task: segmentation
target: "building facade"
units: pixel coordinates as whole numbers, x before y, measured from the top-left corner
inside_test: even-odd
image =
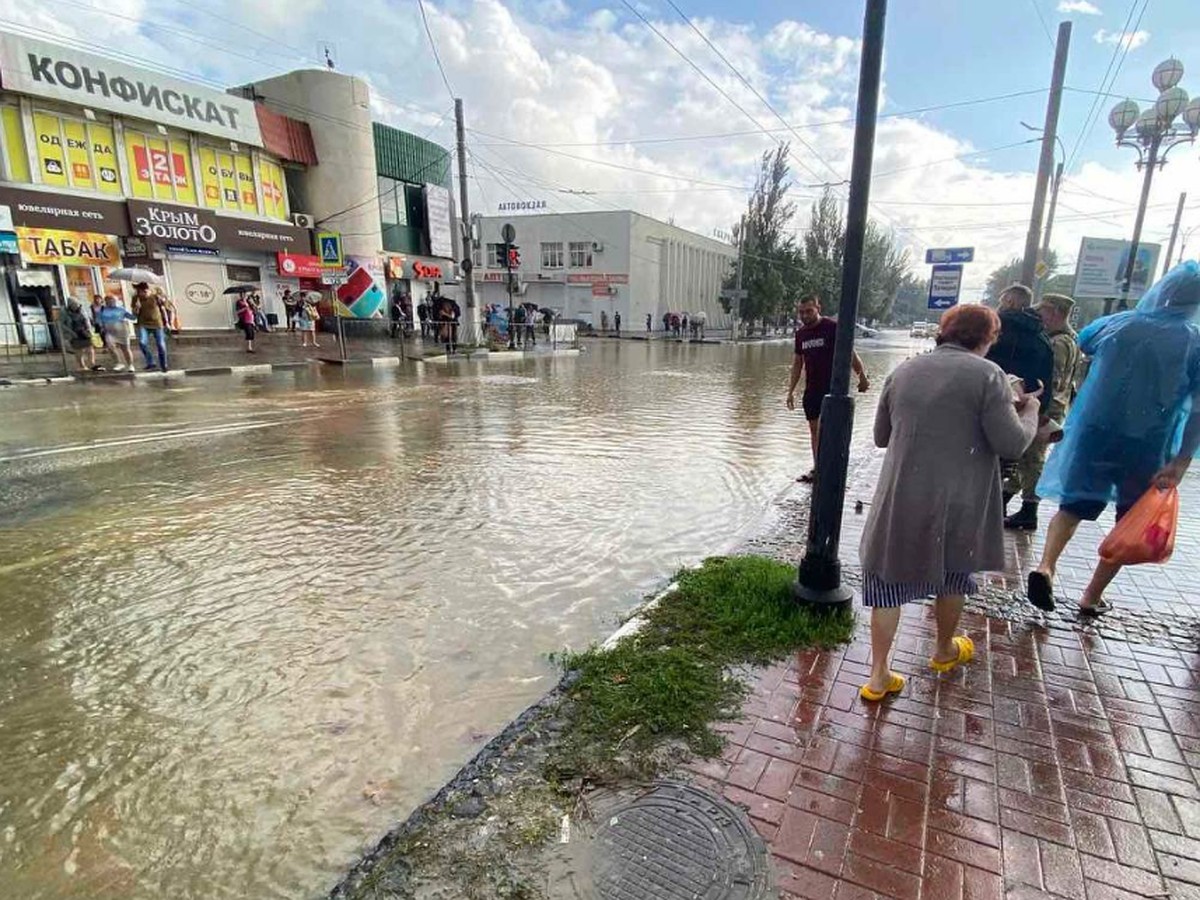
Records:
[[[480,219],[480,244],[474,256],[476,279],[484,305],[508,305],[507,277],[500,249],[502,225],[513,224],[521,258],[519,273],[520,300],[554,310],[558,317],[590,324],[597,329],[620,313],[623,329],[644,331],[648,315],[655,330],[661,330],[664,313],[705,313],[709,327],[728,327],[730,319],[718,301],[723,282],[737,258],[732,246],[630,211],[603,211],[565,214],[517,214]]]
[[[371,119],[370,90],[366,81],[327,69],[299,70],[238,89],[276,113],[301,119],[309,128],[322,165],[296,172],[289,182],[293,194],[312,213],[317,229],[342,233],[349,281],[336,290],[341,314],[359,318],[388,317],[388,298],[397,293],[409,297],[413,307],[437,285],[457,282],[451,187],[451,154],[446,148]]]
[[[280,264],[281,255],[310,256],[312,235],[288,193],[289,170],[315,167],[318,162],[306,127],[225,92],[35,38],[0,32],[0,253],[4,261],[3,297],[0,301],[0,340],[30,343],[28,324],[46,320],[72,296],[87,304],[97,294],[126,292],[127,286],[108,277],[120,265],[141,265],[162,275],[185,329],[232,327],[232,305],[222,292],[235,282],[260,285],[269,301],[278,283],[301,286]]]

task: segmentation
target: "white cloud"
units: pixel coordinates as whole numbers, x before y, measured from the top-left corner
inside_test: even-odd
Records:
[[[697,20],[698,26],[813,149],[806,149],[686,24],[652,11],[646,13],[660,30],[768,130],[767,137],[634,17],[603,8],[547,22],[535,0],[512,6],[493,0],[425,0],[431,29],[454,92],[466,102],[473,208],[493,212],[501,200],[543,198],[555,213],[628,207],[708,235],[715,226],[728,230],[741,213],[761,155],[781,138],[791,140],[799,227],[817,190],[804,185],[848,177],[859,50],[858,36],[827,33],[807,22],[783,20],[766,27],[720,18]],[[88,16],[86,32],[72,12],[15,0],[0,0],[0,18],[118,50],[122,58],[186,70],[224,84],[237,84],[315,62],[319,41],[336,45],[338,69],[366,78],[371,85],[374,116],[452,148],[451,105],[418,16],[397,16],[393,0],[359,0],[353,16],[335,15],[332,0],[300,0],[289,5],[287,35],[279,40],[243,0],[211,0],[202,14],[183,0],[120,0],[123,18]],[[1022,252],[1038,151],[1034,143],[983,153],[964,133],[940,123],[972,121],[967,115],[940,120],[933,114],[881,118],[877,138],[871,212],[922,260],[925,247],[973,244],[977,261],[967,269],[966,292],[978,293],[991,269]],[[1127,237],[1141,180],[1130,159],[1111,168],[1091,162],[1067,177],[1057,212],[1053,245],[1066,265],[1073,265],[1081,236]],[[1157,175],[1145,228],[1146,240],[1166,240],[1178,192],[1200,182],[1200,161],[1194,153],[1180,153]],[[1019,118],[1040,115],[1041,96],[976,107],[972,114]],[[974,96],[966,86],[938,97],[905,97],[913,106]],[[1100,127],[1080,156],[1108,141]],[[146,25],[159,22],[206,42]],[[716,134],[724,137],[690,140],[672,139]],[[497,139],[498,134],[542,149]]]
[[[1065,14],[1070,14],[1075,13],[1083,15],[1102,15],[1102,10],[1087,0],[1061,0],[1057,6],[1057,12]]]
[[[1146,44],[1150,37],[1150,31],[1140,30],[1129,32],[1109,31],[1105,29],[1099,29],[1093,36],[1094,41],[1101,44],[1121,44],[1128,50],[1135,50]]]

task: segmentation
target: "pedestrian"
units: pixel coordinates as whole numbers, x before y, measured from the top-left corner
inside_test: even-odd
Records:
[[[669,333],[670,329],[670,313],[665,311],[662,317],[664,337]]]
[[[647,313],[646,318],[646,332],[649,336],[652,332],[652,314]]]
[[[1079,334],[1079,347],[1091,360],[1089,371],[1066,422],[1062,442],[1053,449],[1037,487],[1038,495],[1059,500],[1059,507],[1048,528],[1041,561],[1027,579],[1028,598],[1035,607],[1049,612],[1055,605],[1053,582],[1058,561],[1082,520],[1095,521],[1109,503],[1115,501],[1118,521],[1152,485],[1164,489],[1179,485],[1200,443],[1200,327],[1196,323],[1200,309],[1200,263],[1189,261],[1175,267],[1145,294],[1136,309],[1095,320]],[[1103,594],[1122,566],[1100,560],[1078,603],[1082,615],[1099,615],[1112,607]]]
[[[622,318],[620,312],[617,310],[614,314],[614,327],[616,335],[619,339],[620,335]]]
[[[527,311],[523,305],[518,305],[513,312],[513,317],[512,328],[514,329],[515,341],[517,348],[523,347],[525,331],[525,324]],[[607,331],[607,323],[606,316],[602,311],[602,328]]]
[[[256,327],[256,317],[253,299],[253,295],[240,294],[235,305],[235,316],[239,327],[243,332],[246,342],[246,349],[248,353],[255,353],[254,342]]]
[[[1035,308],[1042,321],[1052,347],[1054,363],[1053,374],[1043,393],[1049,396],[1049,402],[1042,406],[1042,422],[1037,435],[1016,466],[1007,470],[1004,488],[1005,495],[1021,495],[1022,504],[1019,510],[1005,520],[1005,528],[1027,531],[1037,531],[1039,500],[1036,489],[1044,464],[1049,444],[1061,438],[1063,425],[1076,385],[1077,372],[1081,357],[1076,334],[1068,322],[1075,300],[1065,295],[1047,294]]]
[[[136,319],[138,330],[138,343],[144,358],[146,371],[156,369],[150,350],[149,342],[152,336],[156,344],[159,364],[158,368],[165,373],[168,369],[166,341],[165,312],[160,298],[151,293],[148,283],[142,282],[135,285],[132,311]]]
[[[391,338],[395,339],[398,335],[403,337],[404,323],[403,294],[400,286],[396,285],[391,296],[389,333]]]
[[[1023,378],[1025,392],[1033,392],[1041,384],[1044,388],[1042,402],[1043,410],[1050,401],[1050,386],[1053,379],[1054,351],[1041,318],[1031,307],[1032,292],[1023,284],[1012,284],[1001,293],[998,310],[1002,327],[1001,333],[987,358],[999,365],[1005,373]],[[1018,465],[1018,460],[1004,460],[1003,467],[1005,482],[1010,485],[1016,482],[1015,471]],[[1006,509],[1013,495],[1006,486],[1004,499]]]
[[[821,406],[831,384],[838,323],[832,318],[822,316],[820,299],[815,294],[801,299],[796,310],[801,326],[795,331],[793,360],[786,403],[788,410],[795,410],[795,390],[803,374],[805,383],[801,406],[809,426],[814,468],[798,478],[803,484],[815,481],[817,455],[819,440]],[[865,393],[871,385],[859,355],[854,351],[852,358],[852,369],[858,375],[857,390]]]
[[[704,340],[707,320],[707,315],[705,311],[699,311],[693,318],[694,326],[696,329],[700,340]]]
[[[162,306],[164,321],[164,325],[170,333],[176,336],[180,335],[181,327],[177,307],[173,300],[164,292],[160,289],[156,289],[157,300]]]
[[[94,331],[89,311],[84,309],[77,299],[71,298],[68,302],[63,323],[69,345],[75,356],[80,371],[90,371],[95,369],[95,348],[93,342]]]
[[[441,339],[445,346],[447,354],[453,354],[457,348],[456,340],[457,334],[457,305],[448,298],[441,297],[437,290],[437,286],[435,283],[435,296],[440,300],[439,317],[441,333]]]
[[[1037,395],[1013,386],[998,367],[984,358],[1001,331],[998,314],[983,305],[960,305],[943,314],[937,349],[901,363],[885,381],[874,421],[874,441],[887,451],[860,545],[864,605],[871,609],[871,666],[869,679],[860,689],[861,698],[875,702],[902,689],[906,679],[890,670],[888,659],[904,604],[934,595],[937,637],[929,664],[935,672],[947,672],[971,659],[975,650],[970,638],[956,635],[965,597],[976,590],[973,573],[1004,568],[1003,518],[998,458],[1018,458],[1035,435],[1038,415]]]
[[[609,318],[606,310],[602,310],[600,314],[601,320],[601,329],[602,333],[607,334],[609,327]]]
[[[297,314],[299,306],[299,298],[293,294],[290,288],[284,290],[281,300],[285,309],[286,323],[286,333],[292,333],[296,331],[296,327],[295,318]]]
[[[103,348],[107,348],[107,342],[104,337],[103,332],[99,320],[99,314],[104,304],[104,298],[100,295],[94,295],[89,311],[89,314],[95,333],[99,335],[102,343]]]
[[[526,322],[527,346],[532,347],[536,347],[536,322],[537,316],[535,304],[526,304]]]
[[[296,320],[296,328],[301,333],[302,341],[301,347],[307,348],[311,344],[315,349],[320,347],[316,337],[316,323],[319,313],[316,305],[308,294],[301,298],[297,307]]]
[[[426,339],[429,335],[429,323],[430,309],[424,297],[417,305],[417,314],[419,322],[421,338]]]
[[[688,332],[689,328],[689,318],[686,312],[681,315],[681,335]]]
[[[96,316],[108,347],[116,361],[114,371],[120,372],[127,368],[132,372],[135,367],[131,347],[132,335],[132,323],[136,319],[120,302],[116,296],[110,294],[105,296],[102,307]]]
[[[268,333],[271,331],[270,326],[264,311],[261,295],[257,292],[250,294],[249,299],[252,316],[252,322],[258,330]]]

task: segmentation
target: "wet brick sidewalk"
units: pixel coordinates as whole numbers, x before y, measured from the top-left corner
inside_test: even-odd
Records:
[[[984,596],[972,600],[963,624],[976,643],[977,659],[957,672],[938,676],[927,667],[935,632],[930,605],[912,605],[905,610],[893,665],[909,679],[903,694],[881,705],[864,704],[856,693],[868,673],[869,645],[866,615],[851,646],[835,652],[809,651],[757,675],[743,720],[724,728],[730,740],[722,758],[693,766],[697,780],[745,807],[769,846],[782,898],[937,900],[1063,898],[1067,900],[1200,899],[1200,580],[1196,551],[1200,536],[1199,473],[1184,483],[1183,518],[1174,558],[1166,565],[1126,569],[1109,592],[1118,610],[1094,626],[1079,623],[1070,608],[1090,575],[1098,544],[1112,523],[1111,512],[1099,523],[1082,526],[1060,569],[1061,609],[1043,620],[1018,595],[1023,575],[1040,555],[1041,535],[1008,535],[1008,570],[987,576]],[[853,512],[855,499],[869,502],[882,454],[865,447],[858,429],[843,537],[843,559],[853,563],[866,515]],[[800,552],[808,494],[799,490],[783,504],[780,530],[754,547],[794,562]],[[1042,510],[1043,531],[1054,508]]]

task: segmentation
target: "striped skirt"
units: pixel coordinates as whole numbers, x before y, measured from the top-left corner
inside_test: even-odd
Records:
[[[933,596],[946,595],[970,595],[977,591],[978,587],[971,573],[960,573],[946,572],[941,585],[933,582],[913,583],[888,583],[870,573],[864,574],[863,601],[865,606],[871,608],[891,608],[898,607],[913,601]]]

